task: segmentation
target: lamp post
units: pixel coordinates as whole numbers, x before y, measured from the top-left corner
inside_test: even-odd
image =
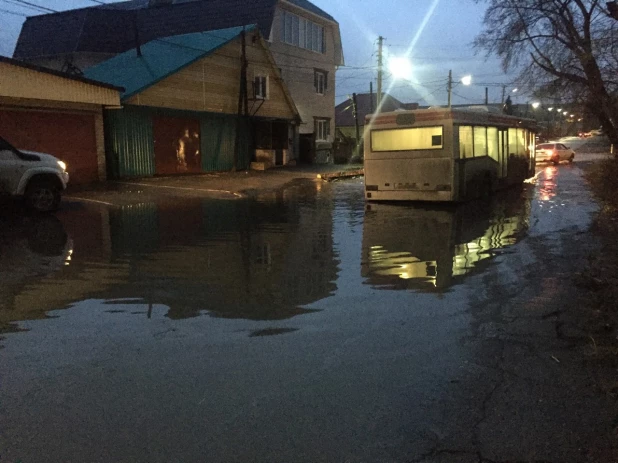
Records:
[[[448,108],[452,108],[452,92],[454,85],[452,75],[452,70],[449,70],[447,89],[448,91]],[[462,77],[460,81],[463,85],[468,86],[470,85],[472,80],[472,76],[471,75],[467,75],[463,77]]]

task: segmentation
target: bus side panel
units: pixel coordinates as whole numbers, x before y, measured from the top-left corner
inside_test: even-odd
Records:
[[[499,187],[498,177],[499,163],[488,156],[463,160],[457,161],[460,182],[459,183],[459,200],[465,200],[478,198],[490,193]]]
[[[372,200],[395,200],[450,201],[454,199],[453,194],[455,186],[453,175],[453,162],[451,158],[444,158],[386,159],[365,159],[365,182],[366,198]]]

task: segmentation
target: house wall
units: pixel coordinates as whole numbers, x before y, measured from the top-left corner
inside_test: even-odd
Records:
[[[119,91],[47,73],[0,61],[0,75],[2,79],[0,89],[0,96],[10,98],[17,98],[56,101],[68,103],[77,103],[116,106],[120,104]]]
[[[314,134],[315,130],[314,123],[315,118],[325,118],[330,119],[330,135],[325,143],[318,142],[315,147],[316,151],[325,150],[330,150],[333,140],[335,116],[335,81],[336,65],[340,60],[336,35],[338,36],[338,25],[286,2],[280,2],[275,12],[269,43],[271,51],[292,96],[300,114],[301,122],[299,129],[300,134]],[[313,21],[325,28],[326,53],[320,53],[291,45],[284,42],[282,37],[283,29],[283,14],[284,10]],[[323,96],[317,93],[314,82],[314,73],[316,69],[325,70],[328,74],[327,88]],[[316,162],[328,161],[322,156],[316,155]]]
[[[212,54],[190,65],[140,93],[127,99],[124,103],[134,105],[229,114],[237,114],[240,83],[240,62],[241,50],[240,39],[219,49]],[[278,75],[268,58],[267,53],[259,40],[253,43],[251,34],[247,34],[246,54],[249,64],[247,72],[249,97],[253,96],[253,75],[267,75],[269,83],[268,98],[262,101],[249,101],[249,111],[252,116],[268,117],[291,120],[295,118],[295,112],[287,99]]]

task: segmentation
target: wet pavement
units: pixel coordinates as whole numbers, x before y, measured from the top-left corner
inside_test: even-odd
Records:
[[[112,202],[68,199],[56,217],[37,218],[6,214],[0,217],[0,424],[0,461],[5,462],[472,462],[612,462],[618,460],[614,401],[599,394],[583,362],[587,347],[576,327],[577,295],[571,276],[582,268],[593,246],[587,231],[596,207],[585,186],[581,166],[602,156],[581,155],[573,165],[540,166],[535,181],[484,203],[470,203],[458,208],[383,204],[365,206],[361,179],[326,184],[307,178],[270,192],[239,198],[214,199],[176,192],[167,196],[111,194]]]

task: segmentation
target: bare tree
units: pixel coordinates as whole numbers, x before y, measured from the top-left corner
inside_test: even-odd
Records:
[[[534,88],[543,88],[545,92],[559,93],[571,101],[583,101],[589,111],[598,118],[613,143],[618,143],[618,38],[617,21],[609,17],[603,3],[597,0],[476,0],[488,4],[484,19],[484,29],[475,40],[476,47],[501,58],[504,70],[517,69],[521,71],[519,78]]]

